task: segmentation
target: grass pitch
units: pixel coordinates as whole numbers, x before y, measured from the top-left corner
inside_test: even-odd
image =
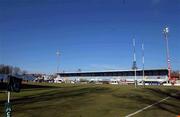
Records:
[[[139,113],[132,117],[155,117],[153,116],[162,117],[176,117],[180,112],[180,95],[175,94],[180,91],[180,87],[173,87],[151,86],[134,88],[134,86],[107,85],[101,85],[89,84],[85,85],[71,84],[61,84],[31,83],[27,89],[22,89],[20,93],[11,93],[11,102],[13,106],[13,111],[12,113],[13,117],[123,117],[138,110],[143,108],[156,102],[170,95],[170,98],[165,101]],[[7,94],[1,90],[0,93],[0,117],[4,115],[4,104],[7,98]]]

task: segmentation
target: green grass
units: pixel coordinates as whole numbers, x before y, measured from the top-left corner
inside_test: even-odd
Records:
[[[180,89],[180,87],[167,87],[149,86],[144,88],[140,87],[135,89],[134,86],[107,85],[95,85],[91,84],[83,85],[61,84],[50,84],[43,83],[35,85],[48,86],[50,87],[30,88],[24,89],[19,93],[12,93],[11,97],[11,101],[13,106],[13,117],[123,117],[144,107],[154,103],[168,96],[171,96],[171,98],[144,111],[134,116],[135,117],[155,117],[153,116],[162,117],[176,117],[180,112],[180,96],[176,95],[172,97],[172,94],[178,92]],[[4,103],[8,95],[2,92],[0,94],[0,117],[4,115]]]

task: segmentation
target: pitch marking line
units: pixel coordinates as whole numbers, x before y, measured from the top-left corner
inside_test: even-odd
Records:
[[[155,103],[145,107],[137,111],[126,116],[124,117],[130,117],[145,110],[151,107],[164,101],[170,98],[169,96]]]

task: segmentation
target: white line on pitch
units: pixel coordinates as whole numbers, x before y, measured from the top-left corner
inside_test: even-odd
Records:
[[[170,98],[169,96],[155,103],[145,107],[137,111],[126,116],[124,117],[130,117],[145,110],[151,107],[164,101]]]

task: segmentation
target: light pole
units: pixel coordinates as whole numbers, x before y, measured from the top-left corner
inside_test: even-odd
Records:
[[[135,89],[137,87],[137,83],[136,72],[137,70],[136,59],[135,46],[135,39],[133,37],[133,63],[132,68],[134,71],[134,81]]]
[[[60,60],[60,52],[59,49],[56,53],[57,57],[57,74],[59,72]]]
[[[166,46],[166,54],[167,58],[168,72],[168,81],[172,80],[171,79],[171,69],[170,58],[169,49],[168,38],[169,28],[166,26],[163,30],[164,38],[165,36]]]
[[[143,75],[142,73],[143,77],[143,86],[145,86],[145,80],[144,75],[145,77],[144,66],[144,43],[142,43],[142,58],[143,70]]]

